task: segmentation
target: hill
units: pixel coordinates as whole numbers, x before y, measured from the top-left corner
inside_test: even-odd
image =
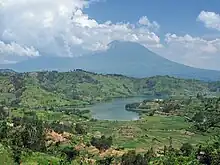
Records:
[[[147,78],[138,79],[115,74],[107,75],[98,74],[81,70],[76,70],[71,72],[43,72],[15,73],[8,72],[0,73],[0,159],[0,164],[43,164],[64,164],[68,165],[75,164],[89,164],[88,162],[93,161],[93,164],[123,164],[119,162],[129,162],[132,160],[139,165],[140,157],[145,162],[140,164],[157,164],[160,159],[159,164],[164,164],[171,161],[181,165],[184,159],[187,164],[199,161],[198,155],[201,152],[206,153],[210,148],[196,148],[197,144],[205,146],[204,142],[209,139],[211,134],[219,134],[219,112],[220,98],[206,98],[201,95],[197,95],[197,98],[193,97],[186,97],[189,95],[194,95],[200,92],[208,94],[210,91],[214,92],[218,91],[219,86],[218,82],[210,83],[193,80],[180,79],[167,76],[158,76]],[[171,95],[186,96],[182,97],[178,100],[169,98],[160,103],[153,101],[138,103],[139,108],[143,109],[156,106],[163,111],[170,110],[169,114],[157,113],[148,116],[148,113],[142,115],[140,120],[134,121],[107,121],[92,119],[89,110],[83,110],[75,109],[84,105],[117,97],[125,97],[137,95],[149,95],[149,94],[158,96]],[[218,147],[218,151],[211,148],[210,154],[215,162],[219,160],[219,138],[212,143],[214,147]],[[186,115],[190,120],[195,118],[196,122],[188,122],[185,118]],[[184,155],[185,150],[195,155]],[[127,164],[136,164],[132,162]]]
[[[0,73],[15,73],[15,71],[11,69],[0,69]]]
[[[67,71],[79,68],[81,69],[99,73],[110,74],[115,74],[113,73],[122,74],[128,76],[137,77],[141,78],[159,75],[166,75],[178,77],[183,78],[190,78],[203,80],[210,81],[220,80],[220,71],[208,70],[195,68],[191,67],[181,64],[170,61],[160,56],[137,43],[127,42],[115,41],[109,44],[109,48],[107,51],[97,52],[95,53],[73,58],[49,57],[40,57],[31,59],[16,64],[4,65],[0,67],[5,68],[10,68],[22,72],[31,71],[50,70]]]
[[[204,93],[217,92],[219,83],[207,83],[202,81],[181,79],[165,76],[159,76],[141,79],[128,77],[120,75],[108,75],[98,74],[81,70],[76,70],[69,72],[59,72],[55,71],[47,72],[12,73],[0,73],[0,100],[13,104],[17,104],[29,107],[56,106],[64,106],[71,105],[80,106],[90,104],[95,102],[108,100],[113,98],[134,96],[141,95],[154,95],[159,96],[182,95],[194,95],[200,92]]]

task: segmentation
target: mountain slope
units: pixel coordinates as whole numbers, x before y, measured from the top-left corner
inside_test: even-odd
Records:
[[[0,69],[0,73],[14,73],[16,72],[10,69]]]
[[[72,70],[78,68],[85,70],[92,71],[92,72],[114,74],[114,73],[121,74],[128,76],[137,77],[146,77],[158,75],[165,75],[174,76],[182,78],[193,78],[203,80],[220,80],[220,71],[216,71],[210,70],[200,69],[187,66],[170,61],[156,54],[137,43],[127,42],[115,41],[109,44],[109,48],[107,51],[94,53],[95,54],[85,55],[80,57],[70,58],[48,57],[41,57],[33,59],[28,60],[17,64],[1,66],[4,68],[9,68],[13,69],[17,71],[29,71],[50,70],[54,70],[65,71]]]
[[[18,104],[27,107],[43,107],[71,105],[82,105],[89,104],[94,102],[107,100],[113,98],[134,96],[141,95],[155,95],[159,96],[176,95],[194,95],[200,92],[205,93],[213,92],[217,91],[218,84],[213,84],[200,81],[180,79],[167,76],[159,76],[140,79],[117,75],[107,75],[97,74],[80,70],[70,72],[42,72],[20,73],[14,73],[0,74],[0,102],[3,101],[9,104]]]
[[[173,62],[166,59],[162,57],[147,49],[139,44],[130,42],[125,42],[115,41],[110,44],[110,48],[105,52],[98,53],[88,56],[83,56],[77,60],[74,66],[80,68],[94,72],[103,73],[116,73],[134,77],[149,77],[157,75],[166,75],[178,77],[183,78],[192,78],[204,80],[220,80],[220,71],[215,71],[195,68]]]

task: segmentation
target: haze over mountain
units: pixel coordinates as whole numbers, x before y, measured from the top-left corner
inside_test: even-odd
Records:
[[[109,44],[109,48],[107,51],[90,54],[79,57],[70,58],[52,57],[39,57],[27,60],[16,64],[12,64],[2,65],[1,68],[7,68],[12,69],[16,71],[23,72],[32,71],[47,70],[51,70],[66,71],[76,69],[81,69],[89,71],[101,73],[116,74],[122,74],[127,76],[138,77],[146,77],[158,75],[167,75],[184,78],[192,78],[204,80],[220,80],[220,72],[218,71],[201,69],[190,67],[185,65],[170,61],[164,58],[149,50],[140,44],[131,42],[114,41]]]

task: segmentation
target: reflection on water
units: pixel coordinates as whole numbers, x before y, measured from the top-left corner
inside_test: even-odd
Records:
[[[111,101],[97,104],[94,105],[89,108],[91,111],[93,118],[101,120],[118,120],[122,121],[133,120],[138,120],[139,118],[138,114],[134,112],[126,111],[125,109],[125,105],[130,103],[139,102],[140,102],[147,99],[153,99],[149,97],[148,97],[144,96],[146,97],[136,97],[119,99],[115,99]]]

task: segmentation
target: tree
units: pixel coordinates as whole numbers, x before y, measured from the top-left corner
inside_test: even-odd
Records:
[[[4,140],[2,139],[7,138],[8,132],[9,131],[8,126],[6,121],[0,121],[0,140]]]
[[[188,143],[184,143],[181,147],[180,149],[184,156],[188,156],[192,153],[193,149],[193,146],[192,145]]]
[[[218,98],[204,98],[202,101],[202,105],[200,106],[200,110],[195,114],[193,118],[196,122],[194,122],[194,125],[197,130],[200,131],[206,132],[213,128],[220,128],[220,111]]]
[[[200,112],[195,113],[195,114],[192,119],[194,121],[198,123],[199,123],[203,122],[204,118],[204,113],[200,111]]]
[[[98,160],[97,163],[99,165],[111,165],[113,161],[113,157],[107,157],[101,160]]]
[[[136,152],[134,151],[129,151],[129,152],[123,155],[121,161],[121,165],[148,165],[150,161],[148,156],[150,155],[144,155],[144,156],[140,154],[136,154]]]
[[[81,135],[86,133],[86,131],[81,124],[77,123],[75,127],[75,129],[76,133]]]
[[[137,154],[135,160],[134,164],[137,165],[147,165],[148,163],[144,156],[140,155],[142,154]]]
[[[144,157],[147,162],[150,162],[151,160],[155,155],[154,150],[153,152],[153,148],[151,148],[151,149],[147,151],[148,152],[144,154]]]
[[[79,155],[79,153],[76,149],[75,151],[75,148],[71,147],[67,146],[69,147],[65,147],[62,151],[62,153],[64,153],[66,157],[67,161],[71,162],[75,157]]]
[[[91,145],[95,146],[95,147],[101,151],[104,151],[110,148],[112,144],[113,140],[111,136],[107,138],[104,136],[100,137],[102,138],[98,138],[92,137],[91,141]]]
[[[153,110],[149,112],[148,116],[154,116],[154,115],[156,111],[154,110]]]
[[[5,107],[1,106],[0,107],[0,120],[4,120],[5,118],[9,116],[9,112],[8,111]]]
[[[23,143],[25,147],[35,151],[41,151],[45,149],[45,134],[44,127],[42,121],[41,121],[37,119],[33,120],[27,120],[23,125],[22,137]]]
[[[200,100],[203,100],[203,95],[201,93],[197,93],[197,94],[196,98]]]
[[[129,152],[125,154],[122,156],[121,165],[134,165],[136,159],[136,155],[135,151],[129,151]]]

